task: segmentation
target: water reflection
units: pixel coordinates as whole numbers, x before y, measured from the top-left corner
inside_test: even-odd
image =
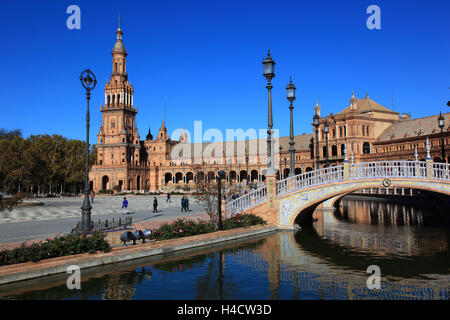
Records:
[[[68,290],[65,285],[66,278],[62,275],[6,286],[0,286],[0,298],[17,299],[206,299],[445,299],[449,299],[449,233],[447,229],[416,224],[379,224],[366,219],[379,209],[375,206],[367,215],[367,206],[349,203],[347,212],[319,211],[315,213],[316,221],[313,227],[305,228],[300,232],[279,232],[215,246],[135,261],[88,269],[82,273],[82,291]],[[367,285],[367,267],[374,264],[380,266],[382,277],[381,290],[368,290]],[[427,215],[418,210],[415,220],[420,213],[426,222]]]
[[[436,224],[440,216],[428,210],[407,205],[373,201],[350,199],[343,198],[338,211],[323,211],[317,210],[314,215],[316,219],[315,228],[320,237],[342,246],[350,247],[357,251],[366,251],[377,256],[392,255],[409,256],[420,255],[425,256],[448,251],[449,235],[449,229]]]

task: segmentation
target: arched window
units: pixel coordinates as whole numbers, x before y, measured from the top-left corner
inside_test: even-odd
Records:
[[[370,144],[368,142],[364,142],[363,145],[363,154],[370,154]]]
[[[114,65],[114,72],[117,72],[117,61]]]
[[[332,147],[332,154],[333,158],[335,156],[337,156],[337,147],[338,146],[334,145]]]

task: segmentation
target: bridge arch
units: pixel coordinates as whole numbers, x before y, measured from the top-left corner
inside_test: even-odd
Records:
[[[285,195],[279,197],[279,206],[278,223],[281,228],[292,228],[295,222],[307,225],[312,223],[312,214],[317,207],[322,203],[332,198],[345,195],[362,189],[382,187],[384,178],[375,178],[375,179],[355,181],[344,181],[332,183],[325,185],[318,185],[308,188],[303,189],[299,192],[295,192]],[[409,188],[426,191],[430,191],[439,194],[450,196],[450,183],[445,181],[440,182],[429,180],[425,180],[421,181],[416,179],[398,178],[390,178],[391,187]]]

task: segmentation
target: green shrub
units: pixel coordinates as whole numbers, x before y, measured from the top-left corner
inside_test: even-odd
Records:
[[[250,213],[251,214],[239,214],[230,218],[226,219],[222,224],[224,230],[228,230],[241,227],[247,227],[259,224],[265,225],[266,221],[260,217]]]
[[[170,224],[165,224],[161,225],[158,229],[152,231],[152,238],[156,240],[165,240],[178,238],[195,235],[208,233],[212,232],[216,230],[216,226],[210,222],[201,221],[195,222],[197,221],[179,219]]]
[[[182,219],[178,219],[170,224],[163,224],[158,229],[152,230],[152,239],[157,240],[166,240],[201,234],[209,233],[217,231],[217,226],[211,222],[186,220]],[[241,214],[223,221],[223,229],[226,230],[243,227],[253,226],[259,224],[265,225],[266,223],[263,219],[253,214]]]
[[[105,239],[105,235],[99,232],[96,232],[88,236],[82,235],[83,236],[68,235],[51,239],[50,238],[41,243],[35,243],[27,247],[23,242],[21,246],[11,250],[0,251],[0,266],[29,262],[37,262],[41,260],[46,259],[70,255],[85,253],[94,253],[98,251],[108,252],[112,249],[109,244]]]

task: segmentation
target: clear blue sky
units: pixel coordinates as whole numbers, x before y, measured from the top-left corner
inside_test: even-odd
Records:
[[[79,81],[79,73],[88,67],[97,75],[98,83],[91,100],[91,142],[95,142],[101,119],[99,107],[104,100],[104,85],[111,72],[111,55],[120,12],[127,54],[127,70],[135,91],[134,101],[138,108],[137,125],[143,140],[150,125],[155,135],[163,118],[163,103],[167,104],[167,118],[169,133],[183,126],[192,131],[194,120],[203,120],[203,129],[212,128],[263,128],[267,126],[267,91],[261,63],[269,47],[276,62],[273,95],[274,126],[284,135],[289,134],[289,112],[285,89],[291,74],[297,89],[297,99],[294,103],[295,134],[312,133],[311,120],[316,97],[322,107],[322,114],[337,113],[348,105],[352,90],[362,99],[367,91],[371,98],[391,109],[394,91],[395,111],[408,112],[415,118],[448,111],[446,104],[450,97],[450,0],[419,1],[343,0],[285,1],[261,0],[107,1],[10,1],[1,2],[0,25],[2,75],[0,79],[1,101],[0,128],[22,129],[25,137],[34,134],[57,133],[70,138],[85,139],[85,96]],[[66,26],[66,9],[71,3],[81,7],[81,30],[68,30]],[[368,30],[366,8],[374,3],[381,8],[381,30]]]

